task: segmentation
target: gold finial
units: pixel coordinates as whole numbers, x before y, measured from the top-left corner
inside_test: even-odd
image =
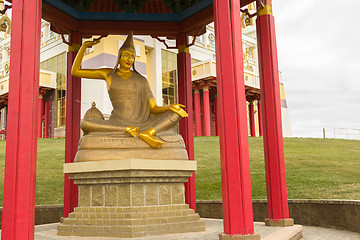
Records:
[[[96,103],[94,102],[92,102],[92,107],[86,111],[85,116],[84,114],[84,119],[100,119],[104,120],[104,117],[100,110],[96,108]]]

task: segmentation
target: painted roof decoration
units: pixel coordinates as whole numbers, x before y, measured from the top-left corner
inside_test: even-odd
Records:
[[[191,35],[197,35],[202,34],[201,30],[205,31],[205,26],[213,21],[213,0],[42,0],[42,15],[43,19],[51,23],[51,29],[55,32],[62,34],[67,34],[71,32],[78,32],[85,36],[115,34],[127,34],[130,30],[134,30],[134,34],[173,37],[180,33]],[[256,0],[241,0],[241,7],[243,7]],[[12,2],[12,0],[7,1]]]
[[[200,0],[136,0],[138,1],[130,0],[76,0],[78,1],[70,0],[60,0],[63,2],[73,8],[79,11],[86,11],[93,12],[98,11],[103,12],[130,12],[153,13],[177,13],[182,12],[192,6],[202,1]],[[112,9],[107,7],[112,6]],[[104,7],[102,9],[98,7]]]

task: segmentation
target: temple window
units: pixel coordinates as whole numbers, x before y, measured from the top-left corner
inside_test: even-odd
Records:
[[[60,127],[65,126],[65,117],[66,87],[66,53],[62,53],[49,59],[45,61],[40,64],[40,68],[44,70],[52,71],[56,73],[56,104],[55,102],[56,107],[55,112],[56,110],[55,119],[55,127]]]
[[[165,105],[169,105],[175,103],[176,101],[177,95],[176,97],[177,89],[177,71],[176,73],[177,65],[177,57],[175,53],[169,51],[163,50],[162,51],[162,90],[163,104]]]

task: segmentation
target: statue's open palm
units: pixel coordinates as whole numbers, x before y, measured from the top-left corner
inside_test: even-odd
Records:
[[[170,110],[176,113],[182,117],[188,117],[188,115],[184,109],[181,108],[186,106],[182,105],[183,104],[173,104],[170,106]]]
[[[84,42],[83,45],[85,45],[87,47],[91,47],[98,44],[100,41],[101,40],[96,39],[94,40],[89,40]]]

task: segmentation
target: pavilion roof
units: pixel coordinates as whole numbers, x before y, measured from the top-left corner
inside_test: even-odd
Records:
[[[52,30],[58,33],[68,33],[77,31],[85,35],[127,34],[130,30],[134,30],[134,34],[145,34],[170,37],[180,33],[185,33],[191,35],[201,34],[205,25],[213,21],[213,0],[42,0],[43,10],[42,15],[44,19],[50,22],[52,26]],[[254,1],[255,0],[241,0],[242,7]]]

